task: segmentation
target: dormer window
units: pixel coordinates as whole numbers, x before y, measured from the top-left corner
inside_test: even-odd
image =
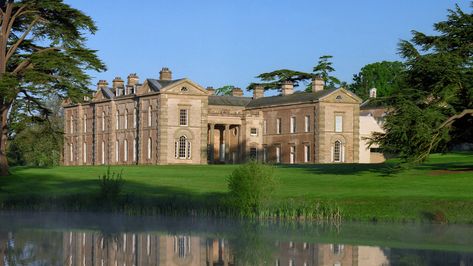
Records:
[[[181,90],[181,92],[188,92],[188,88],[186,87],[182,87]]]

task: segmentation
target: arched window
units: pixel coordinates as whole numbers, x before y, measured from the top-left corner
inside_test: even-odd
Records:
[[[336,162],[341,162],[342,145],[340,141],[338,139],[334,144],[333,157],[333,161]]]
[[[128,112],[129,111],[125,110],[125,115],[124,124],[125,122],[124,128],[127,129],[128,129]]]
[[[124,161],[127,162],[128,160],[128,144],[127,140],[124,140]]]
[[[102,112],[102,131],[105,131],[105,112]]]
[[[187,138],[186,136],[181,136],[175,143],[175,157],[179,159],[190,159],[191,157],[191,143]]]
[[[148,140],[147,158],[150,159],[151,159],[152,153],[152,141],[150,137]]]
[[[148,127],[151,127],[152,125],[152,110],[151,106],[148,106]]]
[[[102,158],[102,164],[105,164],[105,143],[103,140],[101,146],[102,152],[101,156],[102,154],[101,160]]]
[[[119,162],[119,142],[118,140],[116,141],[115,154],[116,158],[116,162]]]
[[[87,161],[87,143],[84,142],[83,145],[83,162],[86,163]]]

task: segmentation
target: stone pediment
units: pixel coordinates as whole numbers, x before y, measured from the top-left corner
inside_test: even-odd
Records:
[[[185,94],[192,95],[200,95],[205,96],[209,94],[208,91],[199,85],[195,83],[188,79],[183,79],[177,82],[174,82],[165,87],[164,86],[161,90],[162,93],[187,95]]]

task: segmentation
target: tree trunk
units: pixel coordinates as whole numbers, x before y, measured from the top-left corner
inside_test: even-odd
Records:
[[[10,109],[4,106],[0,109],[1,114],[0,121],[1,132],[0,135],[0,176],[8,176],[9,174],[9,168],[7,156],[7,150],[8,128],[8,110]]]

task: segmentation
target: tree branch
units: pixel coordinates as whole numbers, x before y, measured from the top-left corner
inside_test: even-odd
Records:
[[[30,59],[26,59],[20,63],[12,72],[13,74],[17,74],[21,72],[23,70],[30,66],[31,62],[30,63]],[[35,54],[45,53],[44,52],[55,50],[59,51],[63,49],[62,47],[49,47],[38,51]]]
[[[6,58],[6,61],[8,61],[11,56],[12,56],[19,46],[24,40],[31,31],[36,24],[40,19],[39,17],[36,17],[31,23],[20,38],[8,51]]]

